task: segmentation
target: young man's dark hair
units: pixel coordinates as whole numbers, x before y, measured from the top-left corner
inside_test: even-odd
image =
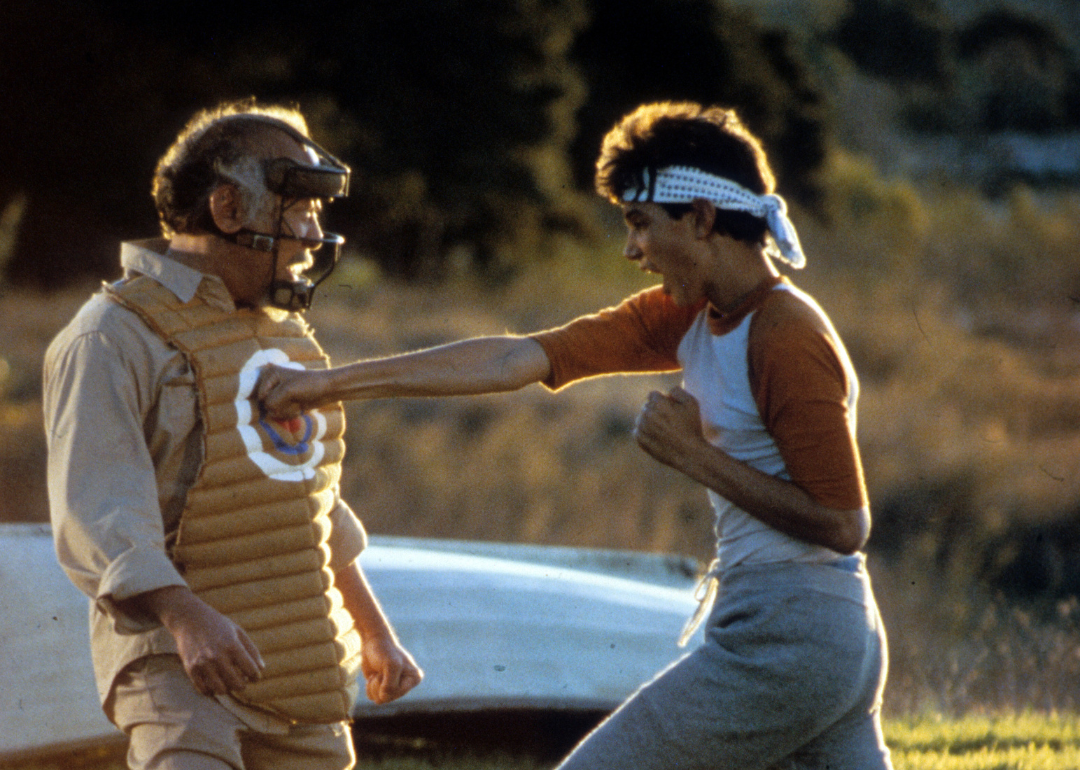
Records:
[[[643,186],[643,171],[649,170],[654,178],[658,170],[674,166],[689,166],[733,181],[759,195],[773,193],[775,186],[774,177],[760,142],[743,124],[734,110],[718,107],[707,107],[691,102],[661,102],[643,105],[627,115],[605,136],[597,163],[595,183],[597,191],[613,203],[623,203],[626,190]],[[763,242],[767,231],[763,220],[744,211],[717,211],[714,229],[737,239],[755,243]],[[679,218],[690,210],[689,204],[661,204],[672,218]]]

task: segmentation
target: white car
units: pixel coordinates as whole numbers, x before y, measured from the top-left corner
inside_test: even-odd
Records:
[[[378,707],[362,698],[354,711],[360,728],[419,719],[429,724],[433,715],[511,714],[513,718],[544,713],[580,715],[586,724],[612,709],[638,686],[686,651],[675,645],[681,628],[697,606],[692,594],[699,565],[689,558],[632,552],[374,536],[361,561],[376,594],[404,644],[426,672],[422,685],[394,703]],[[56,563],[49,526],[0,524],[0,689],[0,758],[73,744],[114,741],[119,735],[102,715],[94,687],[88,647],[87,599],[72,586]],[[690,646],[700,643],[701,631]]]

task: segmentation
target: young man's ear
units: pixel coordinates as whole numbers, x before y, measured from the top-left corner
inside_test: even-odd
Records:
[[[212,217],[219,230],[227,234],[233,234],[239,231],[244,225],[243,209],[240,191],[234,184],[222,183],[211,194],[209,200],[209,208]]]
[[[712,232],[714,227],[716,216],[716,208],[714,204],[704,199],[698,198],[691,203],[694,220],[695,235],[700,239],[706,239]]]

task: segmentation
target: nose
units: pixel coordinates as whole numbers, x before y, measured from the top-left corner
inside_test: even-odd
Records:
[[[305,237],[309,239],[321,241],[323,239],[324,235],[319,219],[317,215],[313,215],[305,218],[305,222],[306,230]]]
[[[296,238],[303,243],[304,247],[308,250],[314,251],[321,247],[323,242],[324,234],[317,215],[307,215],[302,218],[297,227],[293,228]]]

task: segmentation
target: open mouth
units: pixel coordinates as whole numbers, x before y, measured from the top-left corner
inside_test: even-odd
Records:
[[[303,278],[305,273],[314,266],[314,258],[310,251],[305,250],[300,258],[289,263],[287,267],[290,277],[294,280],[298,280]]]

